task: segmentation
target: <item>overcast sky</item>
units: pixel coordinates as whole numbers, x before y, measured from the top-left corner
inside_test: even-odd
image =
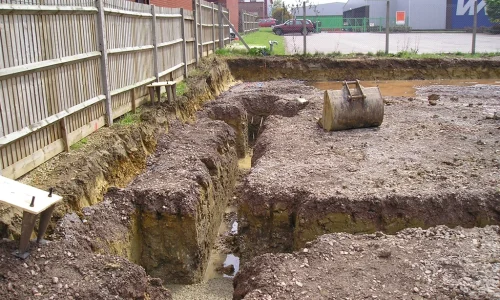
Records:
[[[341,2],[344,3],[348,1],[346,0],[309,0],[308,4],[309,3],[316,4],[321,4],[337,2]],[[282,0],[288,5],[292,4],[295,5],[298,3],[302,3],[304,1],[298,0]]]

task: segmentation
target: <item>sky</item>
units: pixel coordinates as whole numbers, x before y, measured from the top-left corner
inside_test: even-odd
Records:
[[[344,3],[348,1],[346,0],[309,0],[309,3],[316,4],[323,4],[327,3],[340,2]],[[286,3],[288,5],[292,4],[295,5],[297,4],[297,2],[301,3],[304,1],[296,0],[283,0],[285,4]]]

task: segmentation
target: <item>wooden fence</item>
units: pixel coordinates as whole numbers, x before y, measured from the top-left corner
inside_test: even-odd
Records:
[[[179,80],[187,76],[189,68],[193,68],[201,56],[208,55],[229,41],[229,27],[223,23],[224,15],[228,18],[228,11],[210,3],[198,0],[195,12],[179,8],[163,8],[121,0],[28,0],[24,1],[0,0],[0,175],[16,179],[63,151],[69,151],[69,147],[106,124],[111,125],[114,119],[136,108],[146,99],[147,91],[145,85],[155,81],[168,80]]]
[[[244,34],[252,32],[259,30],[258,21],[258,14],[252,14],[245,11],[240,11],[240,15],[239,17],[241,25],[239,31],[243,33]]]

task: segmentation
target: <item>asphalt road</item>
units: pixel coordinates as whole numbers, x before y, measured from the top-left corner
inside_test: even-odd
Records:
[[[415,51],[420,54],[423,53],[444,53],[455,52],[470,53],[472,48],[472,34],[468,33],[396,33],[389,36],[389,52],[394,53],[405,51]],[[318,52],[323,53],[340,52],[344,54],[355,53],[366,53],[370,52],[385,51],[385,33],[360,33],[342,32],[340,33],[315,33],[307,35],[307,52],[313,54]],[[500,35],[477,34],[476,52],[500,52]],[[299,34],[285,35],[286,49],[286,53],[290,54],[303,53],[303,36]]]

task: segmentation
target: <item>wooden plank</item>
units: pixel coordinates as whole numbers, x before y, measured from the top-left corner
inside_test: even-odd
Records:
[[[101,56],[101,53],[96,51],[96,52],[85,53],[66,57],[59,58],[28,64],[7,68],[0,69],[0,80],[14,77],[23,75],[28,73],[39,72],[45,70],[51,69],[62,66],[92,59]]]
[[[52,124],[60,120],[65,117],[69,116],[86,108],[93,105],[97,104],[105,99],[103,95],[99,95],[101,96],[96,97],[74,106],[67,109],[49,117],[25,127],[18,131],[11,133],[0,138],[0,147],[3,147],[34,132],[39,130]]]
[[[178,69],[184,66],[184,63],[181,63],[177,65],[159,73],[160,78],[161,77]]]
[[[79,128],[68,134],[68,140],[70,145],[72,145],[77,142],[94,132],[95,132],[106,124],[104,115],[96,120],[93,121]]]
[[[161,43],[157,45],[158,48],[168,46],[174,45],[179,43],[183,42],[183,39],[182,38],[178,38],[180,39],[176,39],[171,41]]]
[[[148,18],[152,16],[152,14],[150,13],[144,13],[129,11],[125,10],[117,9],[112,8],[104,7],[104,12],[106,12],[106,14],[111,14],[121,16],[129,16],[141,18]]]
[[[151,77],[144,80],[128,86],[122,88],[116,89],[110,92],[111,96],[114,96],[128,91],[134,88],[135,88],[146,85],[156,80],[156,77]]]
[[[0,202],[13,206],[33,214],[38,214],[45,210],[56,203],[62,201],[62,197],[53,193],[49,196],[49,192],[42,190],[2,176],[0,176]],[[35,201],[31,202],[34,196]]]
[[[142,51],[153,49],[154,49],[154,45],[146,45],[144,46],[138,46],[119,48],[110,49],[106,52],[108,52],[108,54],[113,54],[126,53]]]
[[[93,14],[97,13],[97,9],[94,7],[72,6],[64,6],[42,5],[33,5],[11,4],[0,4],[0,14],[6,15],[9,14],[38,14],[36,15],[45,14]]]
[[[182,18],[182,14],[156,14],[156,18]]]
[[[2,176],[13,179],[16,179],[20,177],[53,157],[62,152],[64,148],[61,138],[30,155],[21,159],[10,165],[6,167],[2,170]]]

